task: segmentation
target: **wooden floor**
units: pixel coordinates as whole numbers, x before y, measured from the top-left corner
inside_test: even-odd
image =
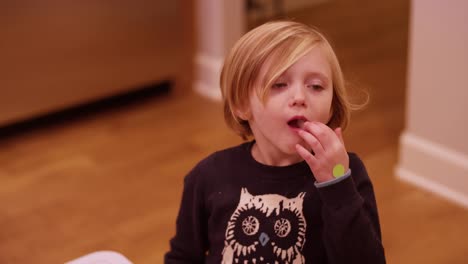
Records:
[[[179,87],[172,93],[116,108],[85,115],[67,122],[48,124],[0,138],[0,263],[61,263],[98,250],[114,250],[123,254],[135,263],[162,263],[162,256],[168,248],[168,241],[173,233],[185,173],[199,160],[213,151],[240,143],[240,139],[228,130],[223,122],[220,105],[193,94],[188,87]],[[333,1],[290,15],[297,20],[319,26],[332,39],[351,85],[364,88],[372,95],[369,107],[355,114],[345,136],[347,150],[356,152],[363,158],[375,186],[388,263],[461,264],[466,262],[468,227],[468,211],[433,195],[397,180],[393,174],[398,154],[398,137],[404,126],[407,42],[409,3],[404,0],[379,2],[377,7],[373,0],[363,1]]]

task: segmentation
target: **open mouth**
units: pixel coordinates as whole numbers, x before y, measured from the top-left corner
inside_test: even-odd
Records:
[[[299,129],[303,129],[304,125],[307,120],[305,117],[294,117],[287,122],[287,123],[290,127]]]

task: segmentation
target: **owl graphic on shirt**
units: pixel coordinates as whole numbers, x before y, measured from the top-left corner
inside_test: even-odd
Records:
[[[242,188],[240,195],[240,200],[238,205],[228,222],[225,234],[225,245],[222,253],[223,257],[222,264],[239,263],[254,263],[258,264],[267,263],[284,263],[288,264],[305,263],[305,261],[302,250],[305,243],[306,223],[303,213],[303,202],[305,194],[304,191],[293,198],[287,198],[283,196],[275,194],[254,195],[250,194],[246,188]]]

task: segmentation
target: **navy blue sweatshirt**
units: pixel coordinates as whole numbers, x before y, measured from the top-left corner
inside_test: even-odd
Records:
[[[252,141],[214,153],[197,164],[184,179],[184,188],[180,209],[176,224],[176,234],[170,242],[170,250],[165,256],[165,263],[309,263],[319,264],[324,263],[336,264],[369,263],[376,264],[385,263],[377,208],[372,184],[363,163],[356,154],[349,153],[351,175],[343,180],[328,186],[318,188],[314,185],[315,181],[309,166],[304,162],[282,167],[268,166],[257,162],[251,155]]]

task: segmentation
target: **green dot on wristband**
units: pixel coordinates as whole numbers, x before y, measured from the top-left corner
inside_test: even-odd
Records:
[[[336,178],[343,176],[345,174],[344,170],[344,166],[340,164],[338,164],[334,166],[333,171],[333,176]]]

